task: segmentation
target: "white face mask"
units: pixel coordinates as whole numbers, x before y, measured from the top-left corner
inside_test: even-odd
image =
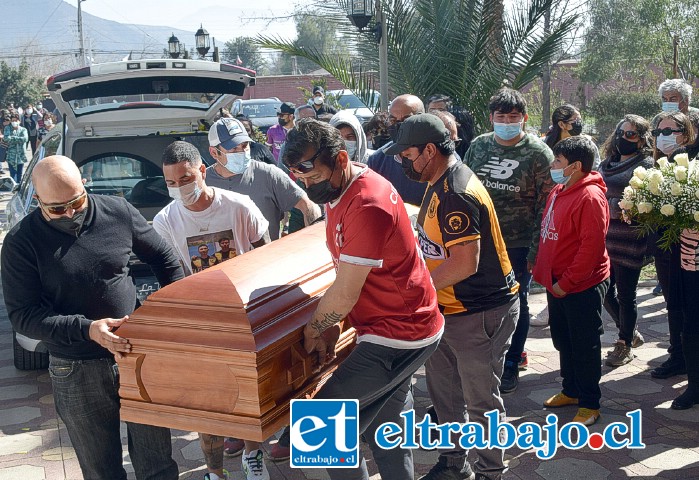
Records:
[[[15,121],[13,121],[12,123],[11,121],[11,125],[14,129],[15,128],[19,127],[19,122]]]
[[[40,110],[44,107],[43,106],[42,104],[38,104],[37,107],[38,110]]]
[[[345,140],[344,142],[346,146],[346,150],[351,161],[352,159],[353,161],[357,148],[357,141],[353,141]]]
[[[33,109],[29,108],[27,110],[26,108],[26,113],[30,115],[33,113]]]
[[[318,97],[314,97],[313,102],[317,105],[322,105],[324,101],[323,97],[321,96],[316,96]]]
[[[677,147],[677,136],[673,134],[668,135],[660,135],[657,137],[656,144],[657,148],[662,152],[667,155],[671,154]]]
[[[181,201],[183,205],[188,206],[194,204],[199,198],[201,196],[202,190],[199,186],[196,180],[188,184],[180,187],[167,187],[169,195],[173,199]]]

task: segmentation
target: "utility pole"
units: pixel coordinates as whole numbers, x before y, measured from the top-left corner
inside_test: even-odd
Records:
[[[80,46],[79,53],[80,58],[83,66],[87,66],[86,53],[84,45],[84,36],[82,18],[82,10],[81,5],[85,0],[78,0],[78,6],[77,4],[78,12],[78,29]]]
[[[679,39],[677,34],[676,33],[673,37],[673,78],[678,78],[678,51]]]
[[[388,100],[389,96],[388,87],[388,47],[387,43],[388,37],[386,18],[381,7],[381,0],[376,0],[376,10],[377,20],[380,25],[379,58],[379,81],[380,99],[381,111],[388,112]]]

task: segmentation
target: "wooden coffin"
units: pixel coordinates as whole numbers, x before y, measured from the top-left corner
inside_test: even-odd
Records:
[[[325,242],[324,225],[319,224],[227,261],[168,286],[152,294],[118,331],[119,335],[129,339],[133,347],[132,352],[119,362],[120,378],[121,414],[123,420],[199,432],[263,441],[288,423],[289,401],[294,398],[304,398],[325,381],[354,346],[355,334],[352,328],[344,330],[337,347],[338,358],[330,365],[317,372],[317,361],[306,353],[302,344],[302,330],[314,311],[320,298],[336,276]]]

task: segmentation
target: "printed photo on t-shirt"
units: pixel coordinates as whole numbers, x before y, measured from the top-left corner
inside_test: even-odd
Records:
[[[233,233],[231,229],[223,231],[188,237],[187,242],[188,250],[191,261],[192,272],[197,273],[237,256],[237,252],[234,246]]]

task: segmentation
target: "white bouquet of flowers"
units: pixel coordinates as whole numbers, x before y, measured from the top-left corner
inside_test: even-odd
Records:
[[[675,163],[670,163],[665,156],[657,161],[657,168],[646,169],[639,166],[634,171],[634,175],[625,189],[623,197],[619,204],[625,221],[629,223],[633,220],[638,223],[641,236],[660,230],[662,233],[657,245],[666,250],[678,241],[683,229],[699,229],[699,161],[695,160],[689,161],[687,153],[675,155]]]

